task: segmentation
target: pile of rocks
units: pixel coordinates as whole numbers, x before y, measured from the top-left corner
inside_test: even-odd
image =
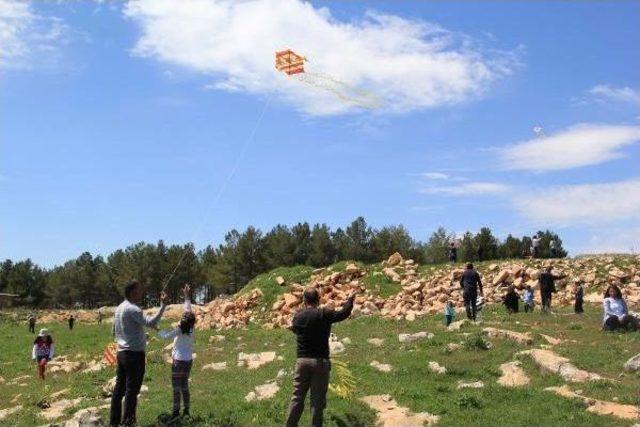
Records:
[[[362,291],[355,300],[353,316],[371,315],[376,314],[390,318],[412,321],[425,314],[443,313],[445,302],[450,301],[459,311],[464,306],[459,281],[464,270],[460,265],[437,268],[433,267],[424,274],[418,275],[418,265],[411,259],[404,260],[400,254],[395,253],[382,263],[382,271],[366,272],[355,264],[348,264],[344,272],[335,272],[328,269],[316,269],[307,284],[292,283],[287,291],[273,304],[268,325],[274,327],[289,327],[293,314],[302,307],[302,294],[306,285],[316,287],[322,295],[321,304],[328,308],[339,308],[353,291]],[[620,286],[627,301],[631,306],[640,304],[640,271],[637,266],[640,257],[622,267],[616,266],[614,257],[595,256],[575,259],[562,259],[519,261],[510,261],[481,266],[479,271],[483,280],[485,303],[500,303],[508,285],[513,285],[519,292],[529,285],[535,291],[539,288],[538,279],[543,268],[551,267],[556,280],[557,293],[554,297],[554,305],[567,305],[574,302],[574,283],[580,281],[584,283],[587,300],[601,302],[603,289],[613,282]],[[400,285],[401,291],[387,298],[382,298],[372,289],[364,289],[362,279],[366,274],[383,275],[390,281]],[[540,303],[539,292],[534,292],[536,300]]]
[[[236,297],[216,298],[208,304],[204,306],[194,308],[197,318],[197,327],[203,329],[208,329],[212,328],[223,329],[235,328],[245,326],[250,322],[255,322],[255,309],[259,307],[261,301],[264,294],[260,289],[256,288],[248,292]]]

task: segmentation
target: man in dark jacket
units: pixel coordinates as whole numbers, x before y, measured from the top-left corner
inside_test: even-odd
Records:
[[[545,268],[539,277],[539,283],[541,296],[542,308],[543,313],[548,314],[550,313],[551,307],[552,293],[557,292],[555,285],[555,280],[562,277],[551,274],[552,268],[551,266]]]
[[[483,288],[480,276],[474,268],[472,263],[468,263],[464,272],[460,280],[460,285],[463,290],[463,298],[467,316],[470,320],[475,321],[476,319],[476,306],[478,294],[478,287],[481,295],[483,295]]]
[[[289,408],[286,426],[291,427],[297,426],[303,411],[306,394],[310,390],[312,426],[317,427],[323,426],[323,411],[326,405],[326,395],[329,383],[329,377],[331,366],[329,358],[329,339],[332,324],[347,319],[351,313],[356,293],[350,296],[344,306],[338,311],[327,309],[319,308],[320,296],[316,288],[310,287],[305,290],[303,296],[305,307],[294,316],[291,329],[297,335],[297,357],[294,376],[294,389]]]

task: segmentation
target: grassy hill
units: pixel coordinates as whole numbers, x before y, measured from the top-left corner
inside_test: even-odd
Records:
[[[343,352],[333,357],[337,364],[345,364],[357,382],[352,394],[347,399],[329,391],[325,426],[374,426],[378,413],[359,399],[365,396],[388,394],[401,406],[415,412],[426,412],[439,416],[438,426],[476,425],[481,426],[630,426],[638,422],[590,412],[581,399],[562,397],[544,388],[565,385],[589,398],[636,406],[640,405],[640,372],[623,372],[623,365],[632,356],[640,353],[640,333],[605,333],[600,331],[601,306],[587,304],[585,315],[575,315],[567,308],[562,308],[550,317],[540,313],[507,315],[499,305],[486,307],[478,324],[465,324],[458,330],[449,330],[443,326],[441,315],[427,315],[413,322],[390,320],[375,316],[350,319],[333,327],[339,339],[349,338]],[[281,329],[267,330],[257,323],[242,329],[198,331],[191,385],[193,418],[182,425],[249,426],[283,426],[292,387],[291,373],[295,360],[295,339],[289,331]],[[38,402],[82,398],[80,402],[64,411],[64,416],[48,422],[61,422],[80,409],[105,405],[101,387],[115,375],[112,368],[86,373],[76,372],[50,374],[44,383],[36,379],[30,353],[33,335],[27,333],[26,325],[0,316],[0,397],[0,411],[22,405],[21,409],[0,421],[0,425],[16,426],[49,425],[42,416]],[[148,350],[145,384],[148,388],[139,401],[139,424],[151,426],[166,418],[171,409],[170,367],[165,360],[167,342],[159,340],[152,334]],[[80,322],[72,332],[61,323],[42,324],[53,332],[58,355],[84,363],[101,358],[103,349],[111,341],[110,324],[97,325]],[[518,355],[523,349],[546,348],[570,360],[577,368],[598,374],[606,379],[572,383],[553,373],[544,373],[528,355]],[[274,270],[253,280],[243,292],[259,287],[264,294],[264,306],[269,307],[286,288],[275,283],[275,277],[282,276],[289,282],[303,282],[313,274],[308,266]],[[500,364],[518,360],[531,383],[518,387],[507,387],[496,382],[501,375]],[[253,370],[237,366],[238,352],[252,353],[274,351],[280,358]],[[525,344],[502,338],[489,338],[481,332],[486,327],[530,333],[532,344]],[[274,379],[280,388],[274,397],[261,401],[247,402],[244,397],[256,387]],[[364,279],[367,286],[389,295],[397,292],[400,286],[379,275],[367,275]],[[398,333],[432,332],[432,338],[410,343],[399,343]],[[228,367],[223,371],[203,370],[204,365],[226,361]],[[391,372],[383,373],[369,365],[373,360],[392,366]],[[437,374],[428,369],[430,360],[446,367],[446,374]],[[481,381],[485,387],[458,389],[458,383]],[[551,346],[541,333],[562,340]],[[420,273],[428,274],[440,267],[420,267]],[[334,369],[331,383],[340,383],[341,375]],[[380,348],[367,341],[372,338],[384,339]],[[362,266],[372,272],[380,269],[380,265]],[[488,269],[491,263],[482,263],[479,270]],[[309,423],[307,410],[301,426]],[[100,409],[104,421],[109,409]],[[65,389],[69,390],[56,397],[50,396]],[[451,343],[461,345],[458,349],[451,349]]]

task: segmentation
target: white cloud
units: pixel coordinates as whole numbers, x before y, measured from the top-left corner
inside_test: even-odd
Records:
[[[437,172],[426,172],[419,175],[421,176],[428,179],[435,180],[446,180],[450,178],[450,176],[446,174]]]
[[[619,228],[595,230],[591,236],[586,246],[582,248],[581,253],[590,253],[594,254],[611,253],[636,253],[640,252],[640,226],[636,225],[627,227],[623,229]]]
[[[627,87],[617,87],[607,84],[601,84],[593,87],[587,91],[588,98],[598,101],[604,102],[611,101],[628,103],[640,106],[640,91]]]
[[[470,38],[450,31],[431,23],[372,12],[357,20],[346,22],[333,17],[327,8],[319,8],[299,0],[257,0],[238,2],[214,0],[141,0],[129,2],[124,9],[125,15],[141,26],[141,35],[132,52],[137,55],[184,67],[211,77],[214,81],[209,86],[217,90],[246,92],[259,95],[272,94],[308,114],[316,115],[345,113],[355,110],[354,105],[342,102],[334,95],[305,85],[274,70],[274,51],[290,48],[308,58],[307,70],[331,76],[351,86],[369,90],[381,100],[385,111],[400,112],[460,103],[483,95],[495,81],[511,73],[517,62],[514,54],[487,50],[476,46]]]
[[[66,43],[69,33],[69,27],[60,19],[53,17],[46,17],[35,13],[30,2],[14,0],[0,0],[0,68],[12,68],[17,69],[30,68],[34,62],[41,62],[49,59],[57,53],[58,48],[61,43]]]
[[[532,192],[519,192],[512,197],[513,207],[523,216],[535,223],[542,225],[570,226],[599,224],[632,219],[640,219],[640,178],[635,178],[630,180],[612,183],[559,186],[542,191]]]
[[[502,161],[506,169],[519,170],[533,170],[538,171],[567,169],[601,163],[624,156],[619,149],[639,141],[640,141],[640,126],[589,124],[577,125],[556,134],[517,143],[510,147],[504,148],[501,152]]]
[[[497,195],[506,193],[511,188],[508,186],[503,184],[491,182],[469,182],[458,185],[446,186],[437,186],[427,187],[420,190],[420,193],[425,194],[431,194],[453,196],[480,195]]]

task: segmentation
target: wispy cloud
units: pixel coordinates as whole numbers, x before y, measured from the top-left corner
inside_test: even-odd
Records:
[[[24,69],[32,68],[35,63],[41,64],[54,59],[58,53],[60,45],[68,43],[71,32],[69,27],[59,18],[43,16],[35,12],[29,1],[7,0],[0,0],[0,68]]]
[[[450,178],[450,176],[446,174],[438,172],[428,172],[420,174],[420,176],[431,180],[446,180]]]
[[[348,22],[339,20],[325,7],[315,7],[310,3],[299,0],[258,0],[238,2],[211,0],[141,0],[128,2],[124,10],[125,16],[139,24],[142,33],[133,50],[134,55],[153,58],[161,62],[182,66],[210,77],[212,81],[209,87],[225,91],[239,91],[262,95],[275,93],[279,99],[310,115],[340,114],[358,110],[354,105],[340,101],[334,94],[311,87],[274,70],[274,51],[290,48],[308,58],[307,69],[312,72],[330,76],[351,86],[366,89],[382,100],[382,111],[401,112],[456,104],[480,97],[488,91],[495,82],[510,74],[517,65],[517,54],[482,48],[468,36],[453,32],[433,23],[373,12]]]
[[[588,242],[580,251],[582,253],[638,253],[640,250],[640,225],[636,224],[635,226],[630,226],[622,228],[618,227],[613,228],[595,229],[590,230],[591,235]]]
[[[507,193],[510,188],[508,185],[492,182],[466,182],[458,185],[436,186],[430,186],[420,189],[419,192],[423,194],[428,194],[452,196],[481,195],[498,195]]]
[[[527,219],[537,224],[565,226],[587,225],[609,223],[622,220],[634,219],[640,219],[640,178],[635,178],[630,180],[610,183],[559,186],[548,189],[515,194],[512,199],[514,209]]]
[[[618,87],[608,84],[599,84],[589,89],[586,96],[583,100],[587,101],[606,102],[619,102],[632,104],[636,106],[640,106],[640,91],[629,87]]]
[[[501,150],[502,163],[505,168],[511,170],[525,170],[542,171],[567,169],[602,163],[625,156],[620,150],[624,147],[640,141],[640,126],[592,124],[587,123],[573,126],[566,130],[555,134],[519,142],[514,145]]]

